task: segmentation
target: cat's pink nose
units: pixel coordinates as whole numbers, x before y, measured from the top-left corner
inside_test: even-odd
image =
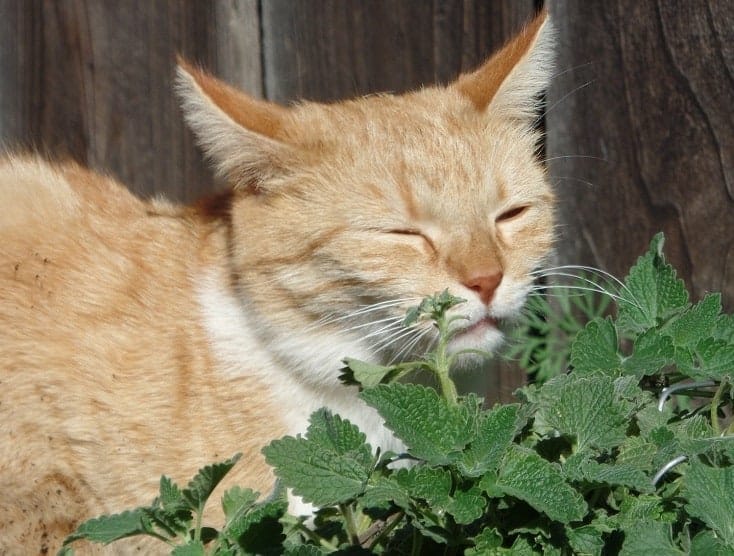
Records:
[[[502,272],[496,272],[491,274],[477,276],[467,280],[462,284],[466,287],[478,293],[481,300],[487,306],[492,300],[496,290],[502,280],[503,276]]]

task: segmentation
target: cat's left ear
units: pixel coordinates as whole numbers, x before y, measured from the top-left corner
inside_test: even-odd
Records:
[[[461,94],[468,98],[479,111],[487,110],[516,119],[528,120],[534,116],[539,95],[546,89],[549,83],[553,65],[555,37],[553,26],[549,20],[547,12],[543,11],[534,19],[516,36],[507,43],[474,72],[461,75],[453,85]]]
[[[178,58],[177,91],[182,100],[182,107],[186,121],[196,136],[199,144],[215,164],[216,169],[233,187],[258,191],[264,191],[269,178],[283,173],[292,166],[300,151],[285,139],[290,121],[288,108],[271,102],[252,97]]]

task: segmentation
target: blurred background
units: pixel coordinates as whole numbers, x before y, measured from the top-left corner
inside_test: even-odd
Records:
[[[162,195],[188,203],[217,187],[183,122],[172,87],[176,52],[196,61],[221,78],[255,95],[285,103],[298,99],[330,100],[378,91],[404,91],[427,83],[446,82],[477,65],[543,7],[548,8],[558,29],[559,45],[555,79],[546,97],[544,158],[560,199],[557,263],[590,264],[622,277],[658,230],[666,232],[666,253],[698,300],[706,291],[721,291],[726,312],[734,308],[734,0],[547,0],[137,0],[0,0],[0,143],[6,148],[33,148],[57,158],[70,157],[118,178],[142,196]],[[505,399],[525,377],[510,365],[496,362],[483,387],[492,399]]]

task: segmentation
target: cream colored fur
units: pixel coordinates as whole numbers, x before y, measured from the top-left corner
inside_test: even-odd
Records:
[[[52,165],[32,156],[11,156],[0,162],[0,500],[0,553],[52,553],[82,519],[151,502],[161,473],[183,482],[204,465],[242,451],[245,455],[223,487],[238,483],[268,492],[274,479],[259,450],[272,438],[304,431],[310,413],[324,404],[358,424],[374,447],[399,447],[374,415],[336,377],[346,356],[384,363],[418,354],[429,345],[435,332],[424,327],[400,337],[399,318],[424,296],[446,288],[469,301],[456,309],[468,318],[453,347],[494,348],[502,336],[494,324],[517,314],[530,287],[529,271],[541,264],[551,248],[553,197],[535,153],[537,138],[529,117],[550,73],[551,28],[543,16],[477,71],[446,87],[430,87],[400,96],[379,95],[328,105],[304,103],[288,109],[252,99],[183,63],[179,85],[186,117],[205,150],[235,189],[216,200],[189,207],[139,200],[113,180],[71,164]],[[111,547],[131,551],[134,541]]]

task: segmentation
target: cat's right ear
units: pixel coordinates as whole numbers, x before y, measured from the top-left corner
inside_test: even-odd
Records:
[[[254,191],[261,190],[264,182],[287,167],[290,159],[295,155],[295,149],[282,140],[289,112],[287,108],[271,102],[254,98],[219,80],[179,58],[177,73],[177,91],[182,101],[182,107],[185,119],[197,138],[199,144],[215,165],[216,170],[235,188],[248,188]]]

